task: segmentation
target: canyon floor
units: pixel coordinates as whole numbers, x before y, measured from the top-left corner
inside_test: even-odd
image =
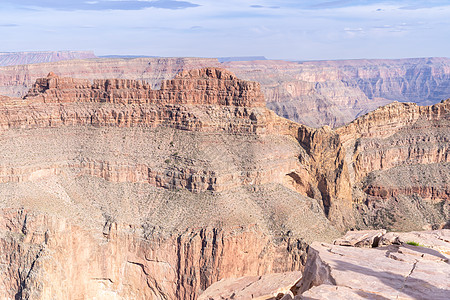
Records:
[[[399,253],[422,250],[409,247],[401,236],[386,244],[387,249],[342,250],[340,245],[330,245],[348,230],[386,229],[392,231],[441,230],[430,234],[447,243],[450,215],[449,182],[450,99],[428,106],[396,102],[386,105],[335,129],[325,126],[317,129],[280,117],[267,108],[260,83],[240,79],[224,68],[201,68],[181,71],[171,79],[165,79],[156,87],[146,80],[70,78],[58,75],[58,69],[35,82],[22,97],[1,96],[0,105],[0,267],[0,297],[7,299],[192,299],[217,297],[207,296],[215,284],[224,284],[222,292],[235,284],[224,280],[236,277],[256,290],[273,285],[280,297],[315,297],[336,291],[344,298],[351,294],[372,293],[359,286],[357,291],[346,283],[334,255],[347,256],[353,262],[361,257],[368,260],[377,253],[382,261],[389,254],[405,261],[394,275],[395,283],[405,281],[412,265],[427,268],[429,260],[404,258]],[[450,289],[444,275],[432,288],[419,292],[447,296]],[[439,258],[431,268],[447,271],[448,253],[428,253]],[[414,292],[394,292],[373,297],[416,297]],[[376,277],[378,270],[370,263],[359,267]],[[124,64],[135,64],[136,60],[123,60]]]

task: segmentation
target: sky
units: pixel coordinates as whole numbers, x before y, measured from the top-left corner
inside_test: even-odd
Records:
[[[49,50],[92,50],[97,55],[138,55],[172,57],[205,57],[264,56],[270,59],[309,60],[426,57],[450,57],[450,0],[432,0],[428,1],[410,0],[390,1],[366,0],[306,1],[236,0],[220,1],[214,0],[0,0],[0,52],[38,51]]]

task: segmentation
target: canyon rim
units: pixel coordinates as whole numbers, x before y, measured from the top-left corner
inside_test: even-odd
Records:
[[[286,287],[279,295],[300,297],[307,290],[291,277],[309,269],[319,242],[332,242],[347,230],[381,228],[396,231],[405,231],[447,228],[449,217],[449,141],[450,99],[428,106],[395,102],[379,108],[343,126],[333,129],[328,126],[313,128],[278,116],[267,107],[260,83],[242,80],[227,69],[215,67],[189,68],[172,76],[148,72],[166,78],[156,85],[150,81],[130,79],[88,79],[60,76],[56,70],[37,80],[22,97],[2,96],[0,109],[1,151],[0,171],[1,177],[1,297],[11,299],[196,299],[211,286],[228,278],[244,278],[275,274],[266,280]],[[179,61],[199,64],[203,60],[189,59]],[[439,253],[449,255],[443,247]],[[449,289],[443,285],[443,296]]]

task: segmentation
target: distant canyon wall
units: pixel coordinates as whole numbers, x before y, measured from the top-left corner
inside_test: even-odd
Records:
[[[66,60],[83,59],[87,59],[96,58],[95,54],[91,51],[38,51],[34,52],[0,52],[0,66],[7,66],[20,65],[35,64],[53,62],[61,61]]]
[[[356,117],[393,101],[415,102],[421,105],[430,105],[450,97],[450,58],[418,58],[416,59],[381,60],[354,60],[297,62],[273,61],[239,62],[229,62],[225,66],[236,73],[239,77],[260,82],[267,101],[267,106],[279,115],[295,121],[315,127],[324,125],[328,125],[333,127],[343,125],[351,121]]]
[[[59,76],[90,79],[114,78],[144,80],[154,88],[158,88],[162,80],[169,79],[182,70],[207,67],[222,67],[230,70],[243,79],[260,82],[268,107],[281,116],[306,125],[316,127],[327,125],[334,127],[344,125],[357,117],[393,101],[415,102],[421,105],[431,105],[449,97],[450,93],[450,58],[427,58],[388,60],[352,60],[336,61],[292,62],[277,60],[245,61],[236,61],[219,63],[217,59],[195,58],[137,58],[133,59],[106,58],[102,59],[75,60],[35,65],[0,67],[0,95],[20,97],[26,93],[37,78],[43,77],[52,72]]]

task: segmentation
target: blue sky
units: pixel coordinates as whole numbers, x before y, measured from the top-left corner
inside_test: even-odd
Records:
[[[411,0],[390,1],[348,0],[326,1],[321,0],[311,1],[232,0],[228,1],[194,0],[178,1],[174,0],[0,0],[0,52],[51,50],[92,50],[98,55],[120,54],[125,55],[218,57],[229,56],[252,56],[261,55],[275,59],[311,60],[320,59],[423,57],[436,56],[450,57],[450,0],[423,1]]]

